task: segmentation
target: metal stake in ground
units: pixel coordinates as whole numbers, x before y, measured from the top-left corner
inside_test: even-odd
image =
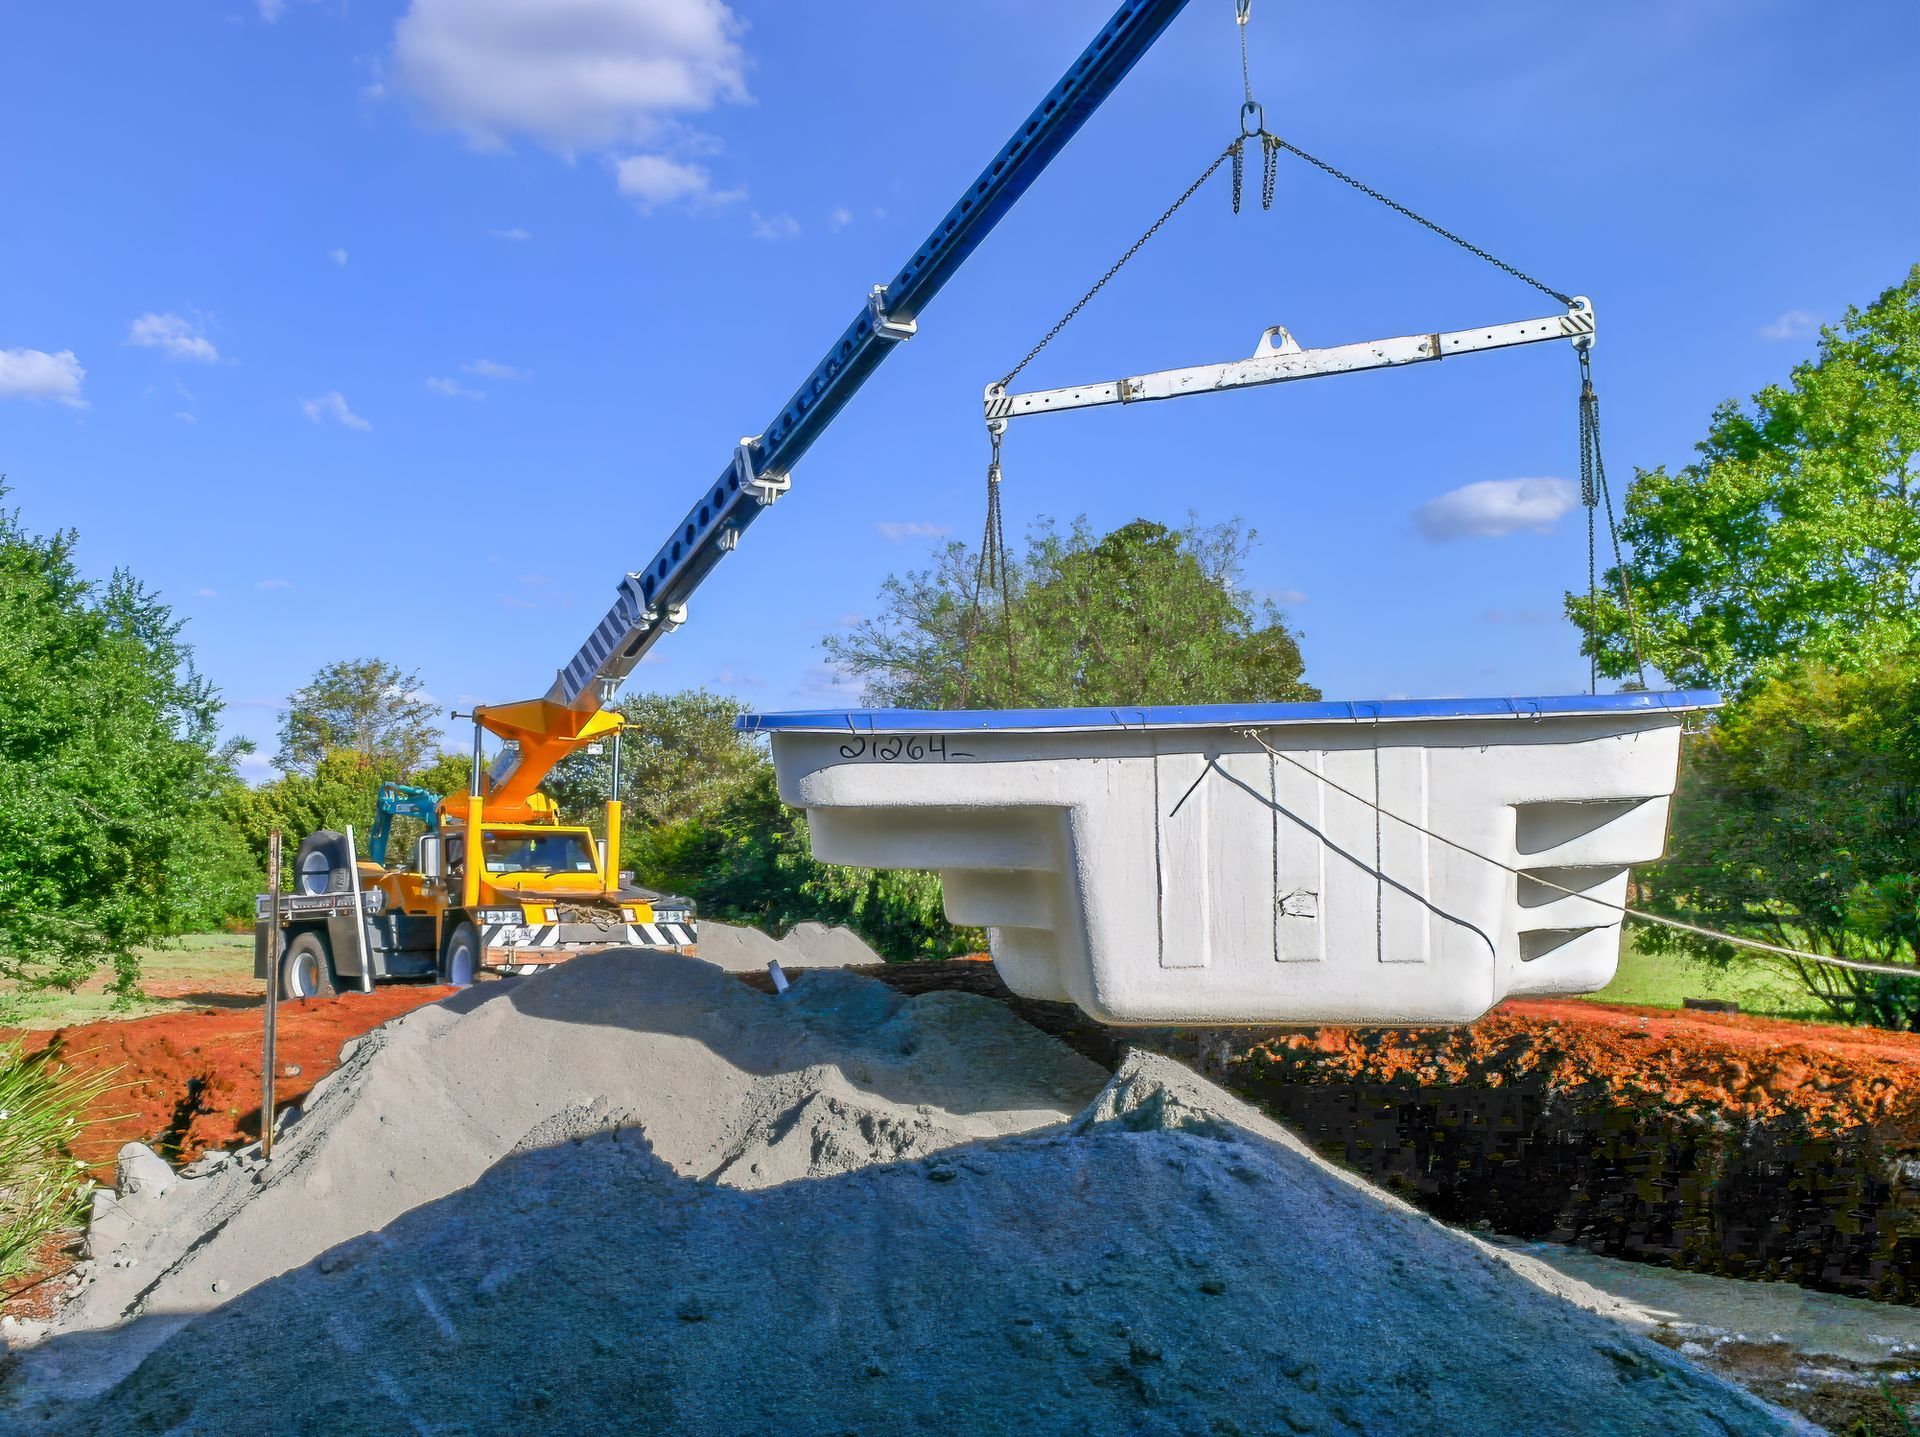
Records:
[[[261,1105],[261,1152],[263,1160],[271,1157],[275,1100],[274,1091],[276,1060],[276,1021],[279,998],[280,949],[282,936],[280,922],[281,852],[282,836],[280,830],[272,830],[268,840],[268,929],[267,998],[265,1014]]]

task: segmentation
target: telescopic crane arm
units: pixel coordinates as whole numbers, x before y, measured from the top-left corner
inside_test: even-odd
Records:
[[[612,605],[540,700],[510,706],[516,726],[552,734],[555,743],[529,746],[524,737],[504,750],[488,772],[487,793],[502,794],[535,786],[557,759],[578,745],[584,717],[600,709],[657,640],[686,621],[688,599],[762,511],[790,489],[792,468],[884,359],[916,330],[917,316],[1182,10],[1188,0],[1123,0],[1107,23],[889,283],[873,287],[860,311],[762,434],[740,440],[727,466],[699,496],[646,565],[623,578]],[[479,724],[499,731],[482,708],[473,715]],[[482,795],[477,775],[472,798]]]
[[[740,441],[728,465],[699,496],[648,564],[623,579],[612,607],[553,681],[547,700],[571,708],[599,707],[663,634],[685,622],[687,599],[761,512],[790,489],[792,468],[876,368],[900,343],[915,334],[917,316],[1184,7],[1187,0],[1125,0],[1089,45],[888,285],[875,285],[861,310],[763,433]]]

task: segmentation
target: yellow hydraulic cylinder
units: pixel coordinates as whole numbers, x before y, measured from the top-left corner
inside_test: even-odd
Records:
[[[618,873],[620,860],[622,803],[616,799],[609,799],[606,804],[605,872],[603,876],[608,893],[614,891],[619,885]]]
[[[466,831],[466,850],[462,889],[462,906],[470,912],[479,906],[481,876],[484,870],[483,820],[484,798],[477,794],[469,794],[467,802]]]

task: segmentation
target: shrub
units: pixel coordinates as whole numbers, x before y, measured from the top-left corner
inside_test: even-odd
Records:
[[[108,1087],[113,1073],[80,1073],[61,1061],[58,1043],[29,1054],[18,1039],[0,1044],[0,1276],[11,1276],[29,1266],[47,1236],[80,1223],[90,1182],[71,1148],[86,1124],[82,1112]]]

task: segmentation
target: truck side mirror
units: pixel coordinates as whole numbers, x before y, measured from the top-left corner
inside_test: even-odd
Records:
[[[598,859],[598,865],[602,873],[605,874],[608,852],[608,847],[606,839],[597,839],[596,844]]]
[[[423,877],[437,879],[443,876],[442,840],[438,834],[425,834],[416,843],[416,867]]]

